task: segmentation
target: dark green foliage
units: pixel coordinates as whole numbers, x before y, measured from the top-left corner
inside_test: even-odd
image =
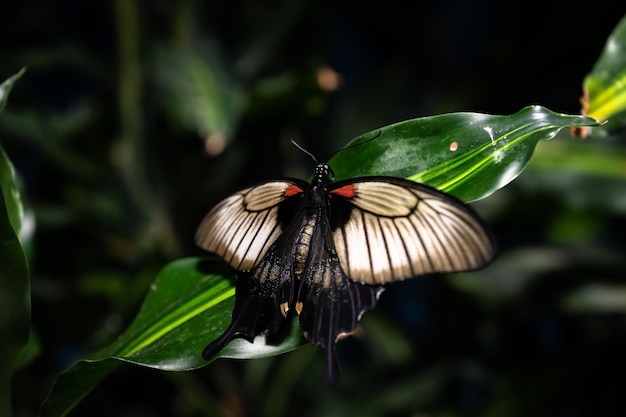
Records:
[[[0,415],[9,414],[8,385],[12,383],[13,413],[22,416],[36,415],[44,402],[44,415],[134,416],[283,415],[591,416],[623,414],[625,374],[626,254],[626,158],[619,63],[624,63],[624,22],[611,36],[622,47],[601,49],[624,11],[612,3],[549,8],[532,1],[511,15],[509,8],[489,3],[364,3],[356,7],[300,1],[266,2],[81,2],[72,0],[6,4],[0,20],[0,82],[9,79],[0,90],[0,282]],[[285,175],[307,178],[314,164],[287,141],[292,137],[322,159],[360,135],[368,137],[381,130],[380,139],[330,159],[339,178],[369,174],[399,175],[432,184],[468,201],[482,199],[475,206],[493,228],[500,244],[500,258],[487,269],[474,273],[420,278],[390,286],[376,310],[365,315],[360,334],[339,344],[344,380],[335,390],[326,390],[320,382],[321,350],[301,344],[296,326],[274,345],[236,341],[223,350],[224,356],[254,360],[217,360],[205,367],[200,350],[227,326],[232,305],[233,276],[221,262],[210,259],[193,245],[194,230],[209,207],[228,194],[254,182]],[[566,126],[590,126],[592,122],[577,115],[583,79],[594,103],[613,103],[606,126],[589,130],[587,140],[570,137]]]

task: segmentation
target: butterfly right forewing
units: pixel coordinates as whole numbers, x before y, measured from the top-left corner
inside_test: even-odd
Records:
[[[334,183],[329,193],[334,202],[335,220],[333,227],[335,244],[343,270],[354,281],[366,284],[383,284],[436,272],[455,272],[473,270],[484,266],[492,260],[495,254],[495,246],[491,235],[481,220],[469,207],[453,197],[421,184],[397,178],[385,177],[364,177]]]

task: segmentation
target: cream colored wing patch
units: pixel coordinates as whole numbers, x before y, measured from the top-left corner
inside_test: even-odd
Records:
[[[287,197],[303,192],[297,184],[285,181],[273,181],[243,190],[234,194],[217,204],[206,216],[198,228],[196,235],[196,243],[201,247],[220,256],[236,270],[248,270],[257,265],[271,246],[282,232],[277,215],[279,206]]]
[[[395,179],[389,180],[377,179],[354,183],[337,188],[337,195],[344,198],[353,208],[346,223],[334,231],[335,246],[344,272],[354,281],[367,284],[383,284],[436,272],[451,272],[477,269],[489,263],[495,254],[494,242],[481,221],[470,208],[454,198],[428,187],[406,180]]]

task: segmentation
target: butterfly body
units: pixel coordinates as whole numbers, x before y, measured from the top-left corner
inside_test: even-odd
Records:
[[[434,272],[447,272],[476,269],[488,263],[495,253],[493,241],[481,221],[470,208],[454,198],[424,185],[393,177],[365,177],[332,183],[332,171],[327,164],[318,164],[311,184],[297,179],[270,181],[234,194],[221,202],[205,217],[196,234],[196,241],[201,247],[222,257],[238,272],[235,304],[232,323],[221,336],[206,347],[202,355],[207,359],[216,354],[233,338],[242,337],[251,341],[260,329],[272,333],[277,332],[289,312],[294,311],[298,314],[303,335],[310,343],[322,346],[327,351],[323,381],[330,385],[338,382],[339,374],[335,352],[335,341],[354,331],[363,313],[373,308],[387,283]]]

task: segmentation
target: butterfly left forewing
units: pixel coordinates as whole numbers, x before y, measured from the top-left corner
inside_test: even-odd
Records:
[[[370,177],[335,183],[328,193],[333,203],[334,217],[338,219],[333,226],[333,236],[341,265],[347,276],[357,282],[368,284],[382,284],[435,272],[449,272],[471,270],[482,267],[492,259],[495,251],[492,238],[480,219],[470,208],[453,197],[426,186],[406,180],[387,177]]]
[[[298,198],[306,185],[296,180],[267,182],[238,192],[219,202],[206,216],[199,227],[196,234],[196,243],[201,247],[220,256],[235,269],[241,271],[250,269],[257,265],[270,247],[282,233],[283,227],[279,213],[282,204],[291,199]]]

